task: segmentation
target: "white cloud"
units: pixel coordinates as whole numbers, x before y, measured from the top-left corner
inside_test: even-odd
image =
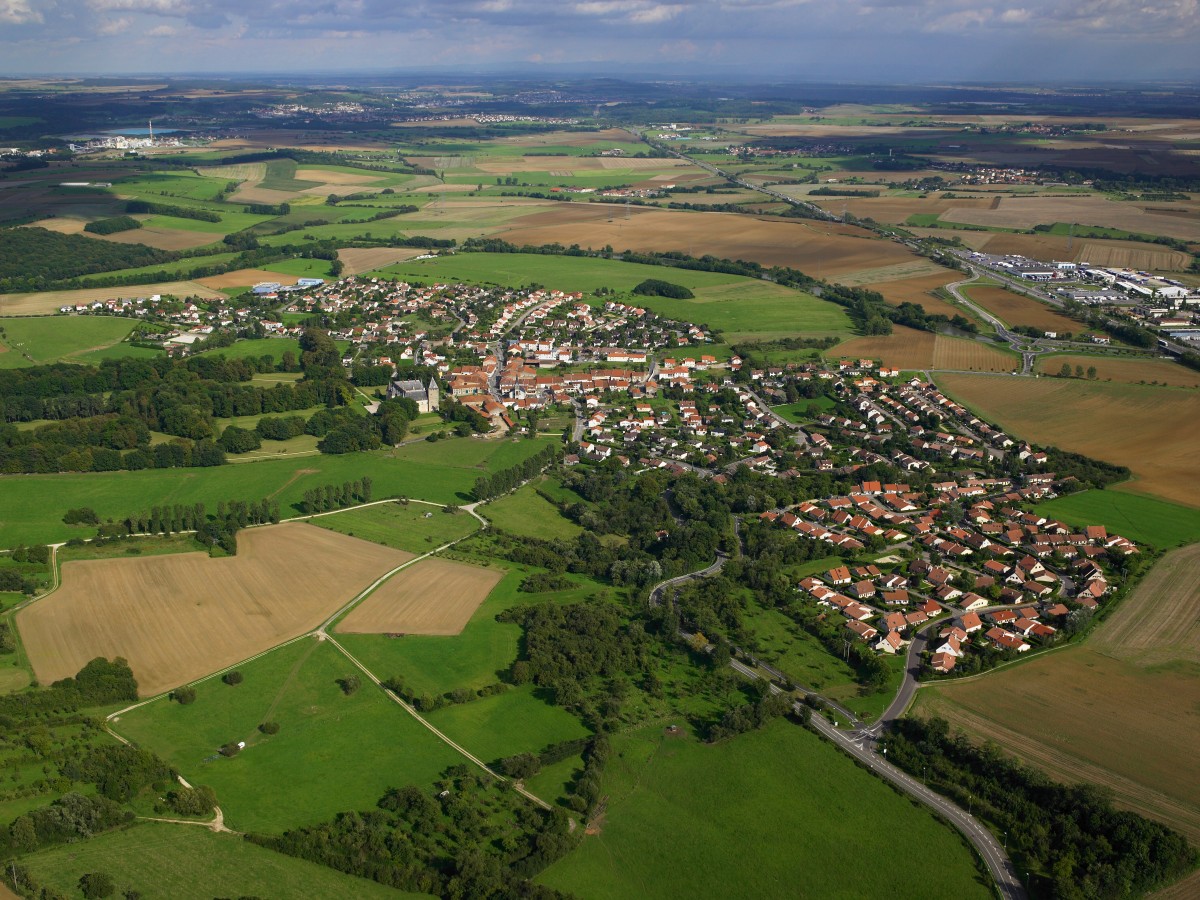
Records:
[[[41,13],[31,8],[28,0],[0,0],[0,23],[13,24],[19,25],[24,24],[41,23],[43,19]]]

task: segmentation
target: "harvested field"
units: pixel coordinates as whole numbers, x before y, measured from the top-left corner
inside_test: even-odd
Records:
[[[387,148],[387,144],[357,135],[339,135],[334,137],[328,132],[304,132],[288,130],[257,130],[245,138],[232,138],[215,141],[208,145],[210,150],[235,149],[270,149],[288,147],[301,147],[312,150],[333,152],[345,150],[379,150]]]
[[[1119,382],[1132,384],[1160,382],[1169,385],[1183,387],[1200,387],[1200,373],[1166,359],[1136,359],[1064,354],[1040,357],[1036,365],[1036,370],[1045,374],[1057,375],[1064,362],[1072,367],[1081,366],[1086,370],[1093,366],[1097,369],[1097,380]]]
[[[932,261],[920,258],[913,258],[903,262],[890,265],[872,267],[848,271],[835,277],[838,282],[848,286],[872,286],[878,283],[912,277],[918,277],[943,272],[942,267]]]
[[[83,303],[113,298],[129,298],[148,297],[154,294],[170,294],[180,297],[197,296],[205,298],[217,298],[225,296],[197,281],[176,281],[154,284],[31,293],[0,294],[0,316],[34,315],[55,313],[62,305]]]
[[[1008,354],[975,340],[949,337],[944,335],[938,335],[935,342],[933,364],[935,370],[975,371],[984,372],[1016,372],[1020,367],[1021,362],[1018,357]]]
[[[675,158],[663,158],[643,159],[616,157],[540,156],[493,157],[475,157],[474,167],[480,171],[491,174],[510,174],[524,172],[544,172],[597,173],[609,170],[670,170],[680,168],[694,168],[691,163]]]
[[[294,175],[294,179],[321,182],[328,185],[352,185],[369,184],[383,180],[383,176],[372,175],[367,172],[355,173],[324,169],[297,169]]]
[[[238,662],[312,629],[376,578],[413,556],[299,522],[242,531],[236,557],[212,559],[202,552],[143,558],[69,562],[63,566],[63,584],[56,592],[22,611],[16,620],[37,677],[45,683],[71,675],[97,655],[128,659],[144,696],[156,694]]]
[[[403,570],[384,583],[337,625],[337,631],[346,633],[385,634],[456,635],[462,631],[476,610],[505,573],[497,568],[483,568],[431,557]]]
[[[266,176],[268,165],[264,162],[212,166],[196,169],[201,175],[218,178],[228,181],[251,182],[256,183],[262,181]]]
[[[1200,392],[1171,388],[1051,378],[1012,378],[1001,385],[993,378],[949,373],[938,378],[939,385],[949,394],[1017,437],[1077,452],[1130,467],[1136,479],[1120,489],[1150,494],[1189,506],[1200,506],[1200,482],[1196,478],[1195,448],[1200,445]]]
[[[1149,211],[1137,205],[1089,196],[1066,196],[1062,197],[1001,197],[996,208],[954,208],[942,214],[942,220],[947,222],[1028,229],[1040,224],[1063,222],[1109,227],[1145,234],[1161,235],[1193,241],[1200,240],[1200,219]]]
[[[407,193],[467,193],[474,192],[477,186],[469,184],[446,184],[439,182],[438,183],[423,185],[409,189]]]
[[[84,236],[95,237],[124,244],[143,244],[163,250],[186,250],[212,244],[221,237],[217,234],[186,230],[148,226],[143,228],[106,235],[92,235],[83,231]]]
[[[428,252],[424,249],[412,248],[343,248],[338,251],[338,257],[344,265],[343,277],[354,275],[393,264],[398,261],[410,259]]]
[[[1042,234],[1032,235],[1006,234],[989,235],[976,249],[992,254],[1010,254],[1027,256],[1034,259],[1049,259],[1090,263],[1094,265],[1130,268],[1138,270],[1177,271],[1188,269],[1191,261],[1187,254],[1157,245],[1134,241],[1073,239],[1067,236]],[[956,236],[966,239],[972,233],[956,233]]]
[[[905,370],[928,370],[943,369],[988,372],[1013,372],[1019,367],[1019,360],[977,341],[950,337],[894,325],[892,335],[858,337],[837,346],[825,355],[833,357],[868,358],[878,360],[884,365]]]
[[[879,292],[892,306],[907,302],[919,304],[930,314],[941,314],[949,317],[964,314],[963,310],[932,294],[938,288],[962,279],[962,274],[948,270],[942,270],[932,274],[892,281],[877,282],[870,285],[870,289]]]
[[[242,186],[229,198],[234,201],[255,204],[265,204],[276,205],[294,200],[297,192],[267,189],[256,186]]]
[[[556,131],[509,136],[495,139],[492,143],[517,147],[543,147],[547,146],[566,147],[589,147],[598,142],[638,142],[637,136],[627,130],[615,127],[590,131]]]
[[[260,282],[277,282],[281,284],[295,283],[297,277],[284,275],[278,272],[261,269],[243,269],[198,279],[198,283],[213,289],[236,287],[249,287]]]
[[[1144,668],[1179,660],[1200,664],[1200,542],[1171,552],[1164,556],[1089,642],[1088,647],[1094,651]]]
[[[1026,296],[997,287],[971,285],[965,288],[966,295],[974,302],[995,315],[1010,326],[1027,326],[1041,330],[1062,333],[1075,333],[1087,330],[1085,326],[1055,311],[1045,304]]]
[[[498,234],[504,239],[517,244],[578,243],[583,247],[600,248],[610,243],[615,249],[678,251],[757,261],[765,265],[787,265],[827,278],[871,268],[914,263],[915,256],[896,242],[875,238],[860,229],[833,223],[802,222],[727,213],[632,208],[628,220],[623,209],[598,204],[590,205],[572,203],[512,221],[509,229]]]
[[[988,198],[957,200],[947,200],[939,198],[899,197],[857,198],[819,195],[805,198],[839,217],[844,209],[859,218],[871,218],[880,223],[902,225],[914,214],[939,214],[955,208],[975,209],[988,207],[992,201]],[[793,196],[806,196],[813,187],[789,186],[781,190]],[[868,188],[850,187],[851,190],[879,189],[873,186]]]

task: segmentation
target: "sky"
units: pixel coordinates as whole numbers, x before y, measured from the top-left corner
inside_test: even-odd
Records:
[[[1200,0],[1028,0],[1020,4],[971,0],[467,0],[0,0],[0,71],[9,74],[70,74],[409,71],[429,68],[470,73],[492,70],[543,72],[564,71],[618,77],[650,73],[685,78],[911,82],[926,81],[1131,81],[1200,78]]]

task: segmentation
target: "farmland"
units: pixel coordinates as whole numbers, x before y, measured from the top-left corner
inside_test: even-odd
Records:
[[[112,298],[131,298],[148,297],[154,294],[171,295],[182,297],[197,296],[207,298],[218,298],[224,296],[219,292],[193,281],[173,281],[123,287],[88,288],[30,293],[0,294],[0,316],[25,316],[50,315],[58,312],[61,306],[80,304]]]
[[[21,542],[48,542],[78,536],[78,531],[62,524],[61,515],[71,506],[88,505],[102,517],[122,517],[162,503],[205,504],[211,510],[221,501],[266,497],[278,501],[288,514],[300,511],[298,505],[306,489],[370,476],[374,481],[374,496],[381,498],[407,496],[442,503],[458,503],[466,500],[478,475],[508,467],[542,449],[542,441],[509,442],[456,439],[431,443],[421,442],[396,449],[335,456],[319,455],[296,460],[273,459],[202,469],[0,477],[0,544],[11,546]]]
[[[338,624],[338,632],[382,634],[458,635],[504,573],[496,569],[478,567],[432,557],[410,566],[391,578],[373,592]]]
[[[838,345],[825,355],[836,358],[865,358],[879,360],[882,365],[908,370],[946,370],[992,372],[1012,372],[1018,370],[1020,361],[1017,357],[978,341],[957,338],[920,331],[897,325],[891,335],[857,337]]]
[[[594,900],[635,896],[715,896],[796,897],[798,883],[810,896],[989,897],[991,891],[979,878],[971,854],[956,834],[810,733],[783,721],[710,747],[687,737],[666,736],[658,726],[615,736],[603,786],[608,802],[604,820],[573,854],[553,865],[538,879],[543,883]],[[853,847],[854,857],[866,860],[888,854],[889,836],[900,833],[921,849],[920,855],[893,857],[888,866],[829,864]],[[768,758],[787,762],[765,768],[761,761]],[[664,839],[664,823],[669,823],[670,839]]]
[[[1200,437],[1200,394],[1192,391],[1065,379],[1012,378],[999,391],[993,378],[958,374],[944,374],[937,381],[948,394],[1017,436],[1130,467],[1136,479],[1121,489],[1150,494],[1189,506],[1200,506],[1200,486],[1194,477],[1194,450]]]
[[[151,696],[257,654],[315,627],[379,576],[409,559],[410,555],[300,523],[245,530],[240,536],[238,556],[214,560],[202,553],[65,563],[61,589],[19,613],[17,621],[35,672],[46,683],[73,674],[95,656],[127,658],[144,696]]]
[[[1161,235],[1192,241],[1200,239],[1200,222],[1193,218],[1152,212],[1140,206],[1114,201],[1100,196],[1066,196],[1062,197],[998,197],[999,202],[983,209],[955,208],[942,214],[942,220],[954,223],[1029,229],[1039,224],[1066,222],[1115,228],[1135,233]]]
[[[349,896],[398,900],[410,896],[317,864],[278,854],[232,835],[215,834],[207,830],[154,823],[145,823],[96,837],[84,845],[74,844],[37,853],[22,860],[36,881],[70,897],[83,873],[101,871],[113,874],[119,889],[136,891],[145,898],[171,897],[181,900],[209,900],[216,896],[303,896],[317,900],[337,900]]]
[[[1026,326],[1045,331],[1074,333],[1084,329],[1079,323],[1056,312],[1046,305],[1023,295],[997,287],[972,285],[964,291],[970,299],[999,318],[1009,326]]]
[[[1088,641],[981,678],[929,687],[920,691],[914,712],[919,715],[940,715],[975,738],[990,740],[1061,780],[1094,782],[1112,789],[1116,803],[1170,824],[1195,841],[1200,838],[1200,770],[1194,750],[1194,737],[1200,727],[1200,710],[1180,698],[1195,697],[1200,662],[1195,649],[1200,617],[1196,588],[1200,575],[1200,545],[1168,554]],[[1153,736],[1154,753],[1146,753],[1147,736]]]
[[[55,316],[54,317],[12,318],[0,323],[0,344],[7,346],[7,352],[0,356],[0,367],[31,366],[60,361],[76,361],[90,353],[104,351],[122,342],[131,332],[135,324],[132,319],[103,317]],[[121,355],[137,355],[137,349],[126,347]]]
[[[950,317],[957,315],[965,315],[966,311],[933,294],[937,288],[961,279],[960,273],[947,270],[917,277],[872,283],[869,289],[879,292],[890,304],[897,305],[906,301],[921,305],[930,314],[938,314]]]
[[[1038,503],[1037,508],[1040,513],[1075,525],[1102,524],[1112,533],[1120,534],[1138,543],[1144,543],[1162,549],[1200,540],[1200,510],[1122,491],[1106,490],[1089,490]]]
[[[1068,354],[1055,354],[1039,357],[1035,368],[1043,374],[1058,375],[1064,363],[1074,369],[1080,366],[1085,370],[1095,367],[1097,380],[1119,382],[1131,384],[1161,384],[1179,387],[1200,388],[1200,373],[1171,361],[1163,359],[1141,358],[1136,359]]]
[[[329,643],[307,638],[238,667],[245,681],[233,687],[213,678],[196,685],[196,700],[188,706],[162,699],[121,715],[112,725],[117,732],[155,752],[197,782],[214,787],[230,828],[278,833],[286,829],[319,822],[348,809],[370,809],[389,787],[409,784],[429,786],[445,768],[463,761],[459,754],[440,741],[379,690],[368,684],[347,696],[336,681],[358,671]],[[233,759],[217,756],[215,751],[227,741],[245,740],[247,747]],[[257,727],[267,720],[280,724],[278,734],[265,735]]]
[[[498,529],[542,539],[573,538],[582,531],[580,527],[560,513],[558,509],[538,493],[536,485],[528,485],[489,504],[481,511]]]
[[[311,524],[365,540],[417,554],[423,554],[441,545],[466,536],[479,528],[479,521],[466,513],[448,515],[439,508],[422,503],[405,503],[396,502],[340,511],[315,517],[309,520]]]

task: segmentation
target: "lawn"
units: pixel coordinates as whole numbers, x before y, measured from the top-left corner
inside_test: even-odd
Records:
[[[467,536],[479,528],[479,521],[465,512],[449,515],[439,508],[420,503],[401,504],[397,502],[343,511],[314,518],[310,523],[344,534],[417,554],[422,554],[451,541]]]
[[[602,787],[609,801],[597,834],[585,835],[581,847],[543,872],[538,881],[590,900],[683,897],[794,897],[985,898],[993,897],[989,879],[980,875],[971,851],[958,834],[808,731],[779,720],[766,728],[710,747],[690,738],[666,736],[658,726],[615,736]],[[899,835],[909,851],[896,849]]]
[[[538,485],[530,484],[483,507],[480,512],[499,529],[521,535],[543,539],[574,539],[583,529],[572,521],[561,514],[557,508],[538,493]]]
[[[89,505],[103,518],[118,518],[156,505],[204,503],[210,511],[221,501],[268,498],[280,501],[285,516],[299,514],[298,503],[309,488],[372,477],[374,499],[405,496],[450,504],[465,503],[478,475],[510,467],[542,449],[543,441],[498,442],[463,438],[429,443],[423,441],[396,449],[338,455],[313,455],[298,460],[270,459],[244,464],[205,468],[40,475],[0,476],[0,546],[57,541],[80,535],[77,529],[61,524],[66,509]]]
[[[603,590],[602,586],[580,575],[567,576],[578,586],[561,591],[532,594],[519,591],[518,587],[528,573],[541,570],[504,563],[493,563],[512,567],[503,579],[498,583],[461,633],[455,636],[429,636],[409,635],[398,640],[379,635],[339,634],[338,640],[379,677],[401,676],[409,688],[418,694],[438,695],[458,688],[477,689],[496,682],[500,673],[508,669],[517,657],[521,628],[517,624],[496,622],[495,615],[514,606],[550,602],[564,603],[583,600]]]
[[[113,348],[125,339],[137,323],[132,319],[117,317],[85,316],[49,316],[26,318],[7,318],[0,325],[0,345],[7,347],[7,351],[0,354],[0,368],[13,368],[46,364],[58,361],[81,361],[81,357]],[[137,348],[118,347],[119,355],[135,355]]]
[[[1145,496],[1110,490],[1088,490],[1040,503],[1035,508],[1039,514],[1053,517],[1073,525],[1104,525],[1110,532],[1162,549],[1200,540],[1200,510],[1186,507]]]
[[[412,784],[428,788],[447,767],[464,760],[369,682],[347,697],[336,680],[359,671],[331,645],[308,637],[238,667],[246,680],[232,687],[215,678],[196,684],[196,702],[186,706],[163,699],[123,715],[113,726],[117,732],[160,755],[192,782],[214,787],[230,828],[273,833],[326,820],[340,811],[372,808],[388,788]],[[217,755],[217,749],[228,741],[245,741],[248,746],[232,759]],[[267,737],[256,729],[265,720],[279,723],[279,733]]]
[[[345,897],[378,898],[401,898],[423,896],[399,892],[376,883],[342,873],[319,864],[279,854],[246,841],[235,835],[215,834],[203,828],[151,823],[146,823],[94,837],[88,841],[50,849],[21,859],[38,883],[54,889],[63,897],[77,896],[79,879],[84,873],[102,871],[112,875],[119,892],[137,891],[141,897],[180,900],[210,900],[214,897],[304,897],[313,900],[340,900]]]

